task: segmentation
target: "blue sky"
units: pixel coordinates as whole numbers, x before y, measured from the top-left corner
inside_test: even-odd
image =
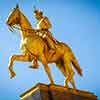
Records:
[[[75,55],[78,60],[80,65],[83,70],[83,77],[78,76],[76,72],[74,78],[78,89],[83,90],[89,91],[95,93],[100,99],[100,77],[99,79],[100,73],[100,69],[99,65],[100,59],[100,29],[100,1],[98,0],[46,0],[29,0],[31,1],[25,0],[0,0],[0,52],[0,74],[1,78],[0,79],[0,100],[19,100],[19,95],[24,91],[29,88],[30,88],[34,85],[39,82],[44,83],[49,83],[46,73],[44,71],[43,67],[41,63],[39,63],[40,66],[38,70],[33,70],[28,68],[28,66],[32,63],[26,62],[15,62],[14,65],[14,69],[17,75],[14,79],[10,80],[8,73],[8,62],[10,55],[15,54],[19,54],[20,52],[19,46],[20,42],[20,35],[16,33],[11,33],[5,23],[5,21],[11,9],[15,7],[16,3],[19,3],[21,11],[23,12],[25,16],[27,16],[33,26],[34,27],[35,27],[36,21],[33,15],[33,6],[36,5],[36,7],[41,9],[44,13],[44,15],[48,16],[51,22],[53,27],[52,27],[51,31],[56,38],[57,39],[66,43],[71,47]],[[54,64],[49,64],[50,68],[52,72],[53,77],[57,85],[58,84],[63,85],[64,78],[60,71],[56,68]]]

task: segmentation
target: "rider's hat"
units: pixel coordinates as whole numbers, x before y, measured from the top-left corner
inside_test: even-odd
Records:
[[[34,8],[34,14],[44,15],[43,14],[43,12],[38,9],[37,10],[35,6]]]

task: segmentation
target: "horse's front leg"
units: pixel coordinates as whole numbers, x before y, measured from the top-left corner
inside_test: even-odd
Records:
[[[27,55],[12,55],[9,60],[8,68],[10,77],[11,78],[15,77],[16,75],[13,69],[13,65],[14,61],[29,61],[29,59]]]

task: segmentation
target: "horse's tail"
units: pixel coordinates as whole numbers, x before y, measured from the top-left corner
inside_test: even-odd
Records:
[[[82,75],[82,70],[79,64],[78,63],[78,62],[72,51],[68,45],[64,43],[62,43],[66,48],[67,46],[67,50],[70,54],[71,58],[71,62],[73,66],[76,70],[81,77]]]
[[[72,59],[71,60],[72,64],[77,71],[80,76],[82,76],[82,69],[80,67],[80,65],[79,65],[77,60],[73,53],[72,54]]]

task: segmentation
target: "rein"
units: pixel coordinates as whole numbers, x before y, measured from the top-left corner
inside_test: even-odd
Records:
[[[18,27],[14,26],[12,27],[14,28],[21,31],[28,31],[29,33],[34,32],[36,33],[37,32],[33,29],[26,28],[22,29]]]

